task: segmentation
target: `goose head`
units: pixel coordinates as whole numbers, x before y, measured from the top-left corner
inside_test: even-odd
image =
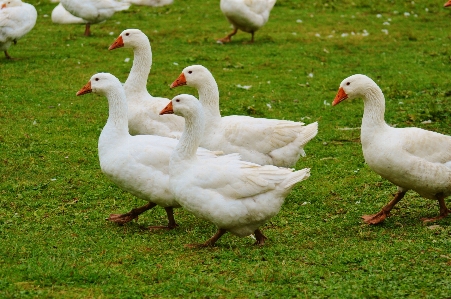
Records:
[[[77,92],[77,96],[83,95],[89,93],[94,93],[98,94],[105,95],[111,90],[117,86],[122,84],[117,78],[111,74],[107,73],[99,73],[92,76],[89,82],[81,89]]]
[[[21,0],[8,0],[1,3],[1,9],[8,7],[14,7],[21,6],[23,4]]]
[[[172,83],[170,87],[172,88],[185,85],[193,87],[198,89],[201,85],[214,79],[212,75],[208,69],[201,65],[192,65],[184,68],[182,72],[176,80]]]
[[[160,115],[169,114],[175,114],[187,118],[193,117],[197,117],[202,109],[201,105],[197,98],[191,95],[187,94],[181,94],[174,97],[164,109],[159,113]]]
[[[127,29],[122,32],[114,42],[110,45],[109,50],[111,50],[123,47],[128,48],[135,48],[144,43],[149,43],[149,41],[147,37],[141,30],[137,29]]]
[[[338,92],[332,104],[334,106],[347,99],[363,98],[367,92],[369,88],[373,87],[376,85],[374,81],[368,77],[364,75],[359,74],[355,74],[343,80],[340,85]]]

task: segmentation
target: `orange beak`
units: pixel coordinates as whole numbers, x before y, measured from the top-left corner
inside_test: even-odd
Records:
[[[91,86],[91,81],[89,81],[83,88],[78,91],[76,95],[78,96],[83,95],[89,93],[93,92],[92,91]]]
[[[184,73],[182,72],[176,80],[171,84],[170,88],[174,88],[175,87],[187,85],[186,79]]]
[[[334,106],[347,99],[348,97],[348,96],[345,92],[342,87],[340,87],[336,96],[333,102],[332,101],[332,106]]]
[[[4,3],[1,5],[1,9],[6,8],[6,3]]]
[[[171,100],[168,105],[159,113],[159,115],[170,114],[174,114],[172,102]]]
[[[451,0],[447,1],[444,5],[444,7],[446,7],[451,6]]]
[[[123,40],[121,35],[119,35],[119,37],[113,42],[108,49],[109,50],[111,50],[119,48],[124,47],[124,45]]]

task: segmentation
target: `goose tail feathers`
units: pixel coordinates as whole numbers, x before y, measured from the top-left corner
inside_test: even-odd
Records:
[[[281,184],[282,187],[289,190],[297,183],[307,179],[310,175],[310,168],[305,168],[291,173]]]

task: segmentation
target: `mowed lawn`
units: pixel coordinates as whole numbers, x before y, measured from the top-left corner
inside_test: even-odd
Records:
[[[255,44],[244,44],[251,35],[240,32],[226,45],[216,44],[215,39],[223,37],[232,30],[219,9],[219,0],[175,0],[173,5],[159,8],[135,6],[92,28],[93,36],[85,38],[83,25],[55,25],[49,16],[56,5],[46,1],[28,0],[38,9],[38,20],[34,29],[9,50],[12,61],[0,58],[0,298],[282,298],[451,298],[451,217],[424,225],[419,218],[439,215],[438,203],[409,192],[383,224],[374,227],[364,224],[360,217],[377,211],[391,199],[396,187],[376,174],[365,164],[359,139],[363,105],[361,100],[346,101],[335,107],[330,106],[342,80],[355,73],[366,74],[377,82],[386,95],[386,123],[399,127],[414,126],[451,135],[451,39],[451,10],[445,9],[440,1],[346,1],[278,0],[267,25],[255,34]],[[104,220],[111,213],[123,213],[146,203],[117,188],[101,173],[97,153],[97,139],[108,115],[107,99],[96,95],[74,96],[96,72],[110,72],[124,82],[132,65],[133,53],[130,49],[108,50],[109,45],[126,28],[139,28],[149,36],[153,53],[153,64],[147,88],[152,95],[171,98],[180,93],[198,94],[190,87],[168,88],[185,66],[201,63],[213,73],[221,91],[221,113],[319,123],[319,134],[305,148],[307,156],[299,160],[296,169],[311,167],[311,177],[294,188],[277,216],[261,227],[268,239],[264,247],[254,247],[252,238],[238,238],[230,234],[223,236],[212,249],[188,249],[183,244],[205,241],[217,230],[211,223],[198,219],[181,209],[174,211],[180,227],[171,231],[148,231],[147,226],[166,224],[164,209],[157,207],[122,227]],[[251,86],[248,90],[237,86]]]

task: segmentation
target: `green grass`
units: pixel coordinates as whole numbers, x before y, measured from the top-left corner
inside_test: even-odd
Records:
[[[386,96],[386,121],[399,127],[415,126],[451,135],[450,99],[451,37],[449,27],[451,11],[443,8],[443,2],[415,3],[401,0],[381,1],[315,1],[279,0],[266,26],[257,32],[255,45],[243,44],[251,35],[239,32],[231,44],[217,45],[215,39],[226,35],[231,29],[219,9],[219,1],[203,0],[177,1],[171,6],[156,8],[134,6],[102,24],[92,25],[93,37],[83,37],[83,25],[52,25],[50,17],[54,4],[29,0],[36,5],[39,16],[35,28],[8,51],[16,60],[0,59],[0,298],[152,298],[156,297],[251,298],[259,297],[344,298],[451,298],[451,218],[424,226],[419,218],[438,215],[438,204],[410,192],[397,206],[383,225],[369,226],[362,223],[360,215],[377,212],[389,200],[397,188],[370,170],[364,161],[359,140],[360,130],[341,130],[360,126],[363,109],[362,100],[347,101],[334,108],[330,105],[342,80],[355,73],[367,74],[378,83]],[[220,87],[222,115],[239,114],[313,122],[319,121],[319,135],[306,146],[307,157],[299,161],[296,168],[311,167],[311,177],[294,189],[277,215],[262,228],[269,240],[263,248],[254,248],[252,239],[226,235],[219,240],[216,247],[201,250],[184,248],[183,244],[204,241],[216,231],[214,226],[179,209],[174,214],[181,227],[171,231],[147,231],[147,226],[167,223],[164,210],[158,207],[144,214],[135,222],[120,226],[104,221],[109,214],[126,212],[145,203],[118,189],[100,171],[97,154],[97,139],[107,117],[107,100],[99,96],[76,97],[75,93],[97,72],[110,72],[124,82],[132,65],[124,59],[134,57],[130,49],[106,50],[125,28],[140,28],[151,40],[154,62],[147,86],[151,94],[170,98],[180,93],[196,93],[188,87],[168,89],[184,67],[193,64],[202,64],[211,70]],[[238,89],[237,84],[253,86],[250,90]],[[382,25],[390,17],[390,25]]]

